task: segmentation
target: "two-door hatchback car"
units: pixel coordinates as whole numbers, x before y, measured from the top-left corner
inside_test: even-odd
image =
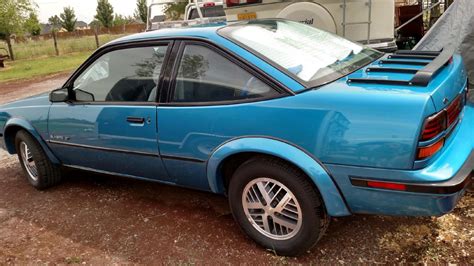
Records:
[[[453,209],[471,180],[474,163],[474,104],[468,101],[468,81],[461,57],[448,50],[427,52],[407,51],[385,54],[309,26],[284,20],[268,19],[226,25],[216,24],[185,28],[166,29],[124,37],[101,47],[59,88],[50,93],[21,100],[0,107],[0,144],[11,154],[17,154],[29,182],[38,189],[44,189],[60,182],[62,168],[72,168],[161,182],[227,195],[235,220],[246,234],[261,245],[282,255],[296,255],[311,248],[323,235],[331,217],[360,213],[394,215],[433,216],[445,214]]]

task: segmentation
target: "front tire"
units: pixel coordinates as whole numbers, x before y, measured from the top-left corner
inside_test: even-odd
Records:
[[[306,251],[316,244],[325,232],[329,223],[329,217],[326,212],[319,193],[301,170],[281,160],[268,157],[256,157],[240,165],[230,180],[229,189],[229,202],[234,218],[245,233],[262,246],[275,252],[279,255],[290,256],[295,256]]]
[[[15,140],[15,145],[19,160],[23,170],[30,184],[34,187],[40,190],[48,188],[57,184],[61,181],[61,175],[59,166],[53,164],[46,155],[39,143],[28,133],[21,129],[16,135]]]

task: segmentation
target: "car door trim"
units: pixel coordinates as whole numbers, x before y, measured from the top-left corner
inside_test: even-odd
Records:
[[[109,148],[97,146],[81,144],[65,142],[61,141],[51,140],[46,141],[51,144],[67,146],[76,147],[81,148],[98,150],[114,152],[131,154],[138,155],[154,157],[159,157],[161,156],[157,153],[153,153],[137,151],[113,148]]]
[[[176,62],[178,57],[179,57],[181,41],[177,40],[173,42],[173,46],[170,52],[167,64],[166,70],[164,73],[162,86],[159,91],[159,95],[158,102],[159,104],[166,103],[170,92],[172,80],[173,75]]]
[[[187,157],[167,155],[161,155],[152,153],[135,151],[121,149],[113,148],[108,148],[97,146],[81,144],[72,143],[60,141],[52,140],[48,140],[47,142],[51,144],[52,144],[75,147],[81,148],[98,150],[114,152],[139,155],[154,157],[159,157],[163,159],[179,160],[183,161],[187,161],[201,163],[206,163],[206,160],[199,159]]]
[[[177,156],[167,155],[161,155],[161,158],[164,159],[177,160],[193,162],[201,163],[205,163],[208,161],[200,159],[199,159],[188,157]]]
[[[109,171],[104,170],[100,170],[93,168],[85,167],[76,165],[64,164],[63,163],[63,167],[73,169],[85,171],[99,174],[103,174],[112,176],[116,176],[121,177],[130,178],[148,181],[158,183],[170,185],[177,186],[177,184],[173,182],[163,180],[159,179],[155,179],[138,176]]]

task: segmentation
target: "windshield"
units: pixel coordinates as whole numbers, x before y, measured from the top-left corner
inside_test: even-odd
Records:
[[[312,84],[317,83],[321,84],[349,74],[380,57],[382,53],[350,41],[338,36],[301,23],[283,20],[262,20],[245,23],[231,25],[221,29],[225,36],[247,49],[253,51],[285,70],[298,79]]]

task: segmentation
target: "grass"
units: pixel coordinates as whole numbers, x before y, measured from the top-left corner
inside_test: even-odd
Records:
[[[28,41],[13,44],[13,49],[16,60],[25,59],[30,59],[48,56],[55,56],[55,52],[53,39],[46,40]],[[84,36],[79,38],[73,38],[63,39],[61,38],[57,40],[59,53],[61,55],[72,53],[90,51],[97,49],[94,36]],[[99,45],[102,45],[114,39],[125,36],[121,34],[117,35],[104,34],[99,36]],[[4,42],[0,42],[0,48],[7,48],[6,43]]]
[[[26,60],[6,61],[6,68],[0,68],[0,82],[10,81],[23,79],[27,79],[62,72],[75,70],[93,51],[73,53],[60,56],[53,56],[40,58],[32,60]]]
[[[58,39],[59,56],[55,56],[55,51],[52,39],[46,40],[29,41],[13,44],[14,53],[17,61],[5,61],[6,69],[0,69],[0,82],[11,81],[32,78],[62,72],[71,71],[76,68],[96,49],[95,36],[84,36],[79,38]],[[102,45],[110,41],[125,35],[122,34],[114,35],[108,34],[99,35],[99,45]],[[0,41],[0,48],[6,48],[6,43]]]

